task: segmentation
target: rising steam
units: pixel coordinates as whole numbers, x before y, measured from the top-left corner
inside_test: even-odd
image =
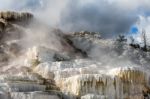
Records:
[[[139,15],[143,15],[144,14],[140,12],[148,13],[149,5],[150,4],[148,0],[145,0],[141,2],[140,0],[132,0],[134,1],[126,0],[115,0],[117,1],[111,0],[89,0],[83,1],[85,0],[62,0],[64,1],[56,0],[20,0],[7,0],[3,1],[1,0],[2,4],[1,2],[0,9],[3,10],[9,10],[9,9],[21,11],[29,11],[33,13],[41,20],[49,25],[53,27],[60,28],[64,31],[68,32],[69,31],[79,31],[86,30],[90,31],[101,32],[103,36],[108,37],[112,37],[112,36],[124,33],[128,33],[133,25],[136,24]]]

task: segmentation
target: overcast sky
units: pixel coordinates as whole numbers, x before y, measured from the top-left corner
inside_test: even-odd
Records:
[[[140,34],[143,27],[146,30],[148,38],[150,38],[150,0],[0,0],[0,10],[14,10],[25,11],[29,11],[33,12],[36,16],[37,17],[41,19],[45,22],[52,26],[56,26],[60,28],[65,31],[80,31],[85,30],[92,31],[101,32],[103,36],[107,37],[111,37],[119,34],[120,33],[132,34],[139,35],[139,32]]]

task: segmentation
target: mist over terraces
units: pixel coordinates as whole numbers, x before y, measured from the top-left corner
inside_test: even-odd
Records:
[[[14,12],[9,11],[5,12],[0,12],[0,99],[144,99],[149,98],[150,90],[150,66],[149,68],[150,60],[150,54],[149,50],[144,50],[140,45],[133,43],[128,43],[126,38],[122,36],[116,39],[104,39],[100,33],[84,31],[78,32],[66,33],[58,29],[53,28],[46,25],[37,20],[31,13],[25,12]]]

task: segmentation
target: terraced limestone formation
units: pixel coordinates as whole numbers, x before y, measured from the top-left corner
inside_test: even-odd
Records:
[[[7,12],[1,12],[0,15],[0,99],[145,99],[149,99],[150,90],[149,61],[150,57],[150,53],[146,52],[142,52],[141,50],[131,48],[130,46],[126,44],[123,46],[124,50],[118,48],[116,41],[109,39],[103,39],[100,35],[100,33],[90,32],[85,31],[72,33],[64,33],[58,29],[46,28],[42,31],[43,35],[39,35],[39,31],[41,31],[37,29],[42,26],[42,23],[34,25],[34,27],[39,27],[34,29],[30,27],[34,16],[29,13]],[[23,38],[28,34],[32,38],[31,40]],[[33,38],[32,34],[37,37],[40,36],[42,40]],[[118,53],[118,50],[121,50],[122,53]],[[49,38],[52,36],[54,38]]]

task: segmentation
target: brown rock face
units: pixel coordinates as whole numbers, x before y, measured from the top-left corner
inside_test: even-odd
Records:
[[[15,32],[18,30],[14,24],[17,25],[23,25],[24,26],[29,24],[29,21],[30,23],[33,18],[33,15],[30,13],[24,12],[20,13],[16,12],[7,11],[5,12],[0,12],[0,39],[2,37],[5,32],[7,32],[11,31],[11,33],[13,29]]]
[[[0,18],[5,20],[9,22],[23,21],[24,21],[24,22],[29,20],[33,18],[33,15],[30,13],[24,12],[20,13],[16,12],[7,11],[5,12],[0,12]]]
[[[4,19],[0,19],[0,39],[1,39],[3,35],[2,31],[3,32],[6,25],[6,21]]]

